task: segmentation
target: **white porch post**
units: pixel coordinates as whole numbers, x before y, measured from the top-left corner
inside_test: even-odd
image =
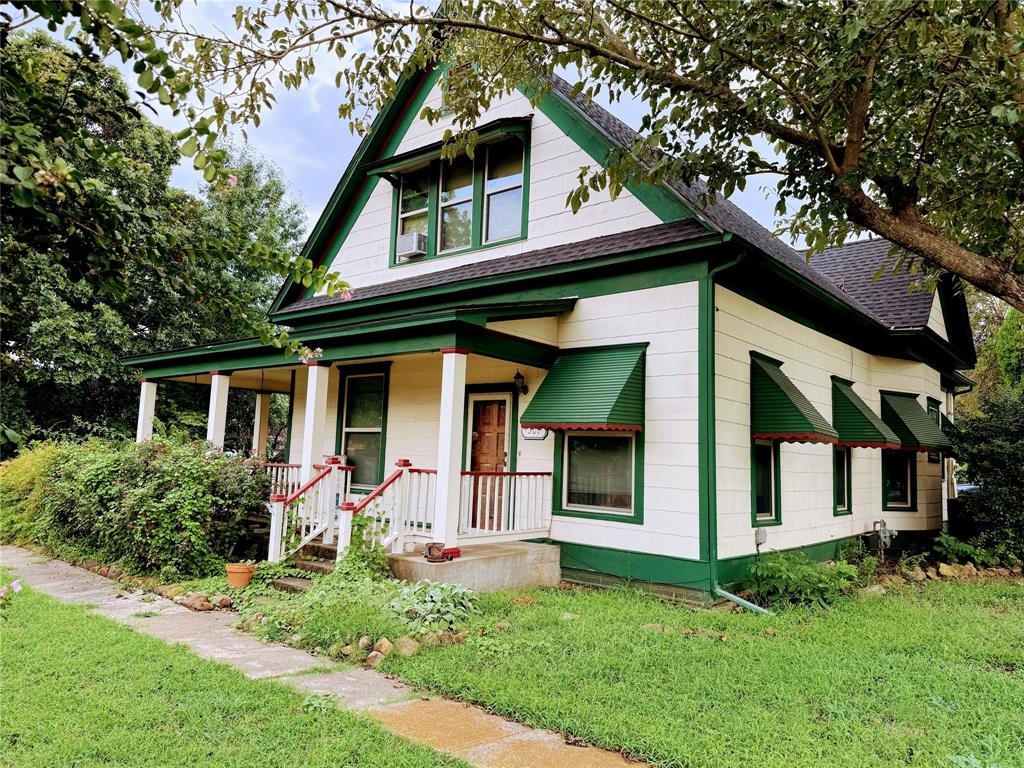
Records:
[[[157,386],[156,382],[152,382],[141,378],[141,384],[136,439],[137,443],[146,442],[152,438]]]
[[[457,546],[459,521],[462,460],[462,442],[465,414],[465,391],[468,351],[456,348],[443,349],[439,432],[437,458],[437,474],[432,539],[442,542],[448,547]]]
[[[223,449],[224,443],[230,376],[230,372],[211,371],[211,386],[206,440],[219,449]]]
[[[270,394],[265,393],[256,394],[252,447],[252,453],[259,458],[265,456],[267,443],[269,424]]]
[[[322,455],[325,435],[327,398],[330,364],[307,363],[307,388],[303,421],[300,479],[303,484],[314,476],[313,466]]]

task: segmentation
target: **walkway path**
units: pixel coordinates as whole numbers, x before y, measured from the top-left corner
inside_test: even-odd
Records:
[[[482,768],[620,768],[628,763],[620,754],[595,748],[567,745],[560,734],[536,729],[490,714],[474,706],[440,698],[430,697],[384,675],[365,668],[336,664],[284,645],[267,644],[231,628],[236,614],[223,612],[195,613],[166,599],[136,591],[129,592],[115,582],[59,560],[50,559],[17,547],[1,546],[0,565],[11,567],[26,584],[63,602],[91,605],[97,613],[169,642],[185,644],[199,656],[233,666],[250,678],[273,678],[305,693],[335,694],[341,706],[373,716],[390,731],[460,757]],[[142,617],[134,614],[156,612],[155,616]]]

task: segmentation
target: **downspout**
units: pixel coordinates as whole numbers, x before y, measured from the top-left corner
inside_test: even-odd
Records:
[[[706,357],[704,364],[708,377],[708,401],[705,405],[706,417],[707,465],[705,469],[708,492],[707,513],[709,579],[712,593],[756,614],[771,615],[769,611],[725,590],[718,581],[717,531],[716,417],[715,368],[715,279],[717,275],[740,264],[748,255],[742,250],[735,258],[709,270],[706,281],[703,323],[708,335],[705,350]]]

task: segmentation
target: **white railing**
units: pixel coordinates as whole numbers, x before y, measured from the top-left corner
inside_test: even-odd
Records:
[[[408,468],[406,481],[409,486],[407,513],[404,518],[407,537],[413,541],[428,542],[434,540],[432,536],[437,475],[437,470],[431,469]]]
[[[300,476],[301,465],[288,463],[268,463],[264,465],[271,481],[270,495],[291,495],[301,485]]]
[[[351,540],[352,530],[358,517],[362,523],[362,537],[373,546],[378,545],[395,553],[403,552],[405,536],[405,513],[408,508],[408,465],[399,461],[399,468],[382,483],[356,503],[341,504],[339,519],[339,538],[337,555],[340,560]]]
[[[459,538],[517,539],[527,534],[541,534],[549,531],[551,519],[551,472],[462,472],[460,523]]]
[[[325,544],[332,544],[336,534],[340,535],[339,525],[348,524],[348,520],[339,521],[338,507],[347,502],[350,494],[350,478],[354,468],[334,463],[313,465],[314,475],[310,480],[289,493],[284,492],[274,493],[270,498],[271,521],[268,559],[272,562],[283,560],[317,537],[321,537]]]

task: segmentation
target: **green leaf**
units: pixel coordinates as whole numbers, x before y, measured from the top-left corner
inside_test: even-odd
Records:
[[[192,136],[181,148],[181,154],[186,157],[192,157],[198,151],[198,142],[195,136]]]
[[[32,207],[35,203],[36,195],[32,190],[24,186],[12,186],[12,201],[19,207],[28,208]]]

